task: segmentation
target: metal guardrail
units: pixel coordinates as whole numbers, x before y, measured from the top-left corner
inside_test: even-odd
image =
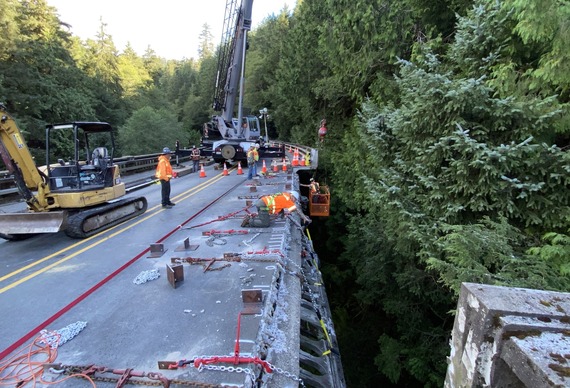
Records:
[[[161,154],[147,154],[149,155],[127,156],[114,159],[114,163],[119,166],[122,175],[126,176],[132,174],[152,170],[156,168],[158,156]],[[7,171],[0,171],[0,197],[6,196],[18,193],[18,189],[15,185],[12,175]],[[191,156],[179,156],[173,155],[172,161],[180,163],[191,160]]]
[[[160,153],[142,155],[132,156],[125,156],[114,159],[114,163],[118,165],[123,176],[151,170],[156,168],[157,160]],[[0,171],[0,197],[18,193],[18,190],[15,186],[12,176],[6,171]],[[287,150],[290,147],[299,149],[301,155],[310,154],[311,162],[311,168],[317,168],[318,162],[318,151],[310,147],[289,143],[282,143]],[[172,163],[182,163],[192,160],[188,150],[184,149],[180,156],[173,154]]]

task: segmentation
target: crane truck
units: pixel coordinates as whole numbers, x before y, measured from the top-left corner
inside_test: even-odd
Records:
[[[213,108],[219,114],[213,115],[211,121],[204,124],[201,148],[207,150],[211,149],[213,160],[218,163],[237,161],[246,161],[249,147],[255,144],[263,143],[259,121],[256,115],[242,115],[243,96],[245,79],[244,74],[247,43],[247,33],[251,28],[251,19],[253,0],[242,0],[238,8],[238,0],[227,0],[222,38],[219,49]],[[284,149],[280,147],[272,147],[267,141],[259,146],[260,156],[284,156]],[[237,119],[233,117],[236,99],[238,99]]]
[[[39,233],[54,233],[62,230],[69,236],[75,238],[85,238],[144,213],[148,207],[146,197],[130,198],[122,198],[126,193],[125,184],[121,180],[119,166],[113,163],[114,145],[113,129],[110,124],[103,122],[72,122],[60,124],[51,124],[46,126],[46,165],[37,166],[20,130],[4,105],[0,103],[0,155],[9,172],[13,175],[17,188],[27,205],[27,211],[15,213],[0,213],[0,237],[9,240],[23,239]],[[57,153],[67,152],[70,157],[68,161],[58,157]]]

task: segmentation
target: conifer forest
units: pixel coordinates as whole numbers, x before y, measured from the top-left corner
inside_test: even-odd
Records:
[[[570,1],[562,0],[299,0],[296,7],[269,17],[249,33],[243,114],[255,113],[265,106],[269,112],[269,138],[319,147],[319,167],[314,178],[331,189],[331,217],[314,220],[309,228],[320,257],[348,387],[443,387],[455,310],[461,282],[469,282],[570,292],[570,50]],[[42,161],[46,124],[78,120],[108,121],[116,129],[119,156],[158,153],[165,144],[189,146],[199,143],[203,124],[211,118],[218,49],[207,22],[203,26],[198,57],[179,60],[158,57],[150,46],[141,57],[129,45],[118,50],[102,22],[95,39],[84,41],[70,33],[67,24],[45,0],[0,0],[0,99],[17,120],[34,155]],[[318,142],[317,129],[325,117],[329,131],[323,145]]]

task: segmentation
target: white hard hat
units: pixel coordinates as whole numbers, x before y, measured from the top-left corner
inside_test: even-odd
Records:
[[[298,201],[300,200],[300,196],[298,192],[296,191],[291,191],[290,194]]]

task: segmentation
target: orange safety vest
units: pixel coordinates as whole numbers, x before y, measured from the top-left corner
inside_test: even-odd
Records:
[[[161,155],[160,157],[159,155],[159,160],[156,171],[155,176],[158,179],[162,180],[169,181],[173,174],[171,165],[169,160],[167,156],[163,155]]]
[[[260,198],[266,205],[270,214],[276,214],[280,213],[282,209],[287,209],[291,212],[297,209],[296,208],[294,198],[288,193],[277,193],[279,194],[267,195]]]

